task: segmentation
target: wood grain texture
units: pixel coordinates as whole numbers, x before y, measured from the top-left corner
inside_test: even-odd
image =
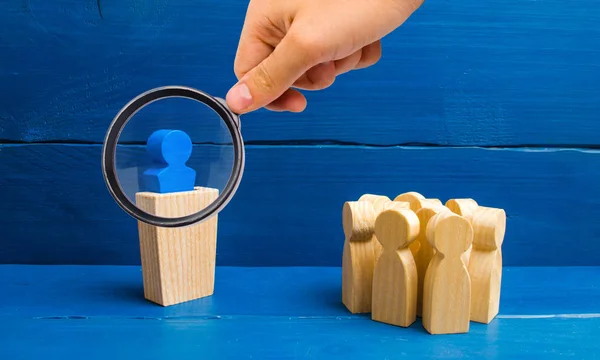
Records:
[[[498,313],[501,294],[502,270],[502,245],[506,232],[506,212],[501,209],[479,206],[473,213],[471,219],[474,233],[473,242],[473,249],[468,267],[472,285],[471,308],[470,320],[487,324],[491,322]]]
[[[307,111],[299,115],[259,112],[243,117],[245,139],[251,141],[353,142],[367,144],[392,144],[421,143],[467,145],[517,145],[530,144],[575,145],[598,144],[600,102],[600,65],[596,59],[600,58],[600,4],[597,0],[563,1],[559,0],[483,2],[438,0],[426,2],[401,28],[383,39],[383,57],[375,67],[341,76],[327,91],[307,93],[308,105]],[[29,142],[55,140],[101,142],[112,118],[132,97],[152,87],[177,84],[193,86],[222,97],[235,82],[233,63],[247,4],[246,0],[209,1],[205,0],[99,1],[95,0],[7,1],[0,16],[0,54],[0,91],[4,96],[0,112],[0,139]],[[125,141],[144,141],[151,131],[160,128],[181,128],[190,134],[194,142],[214,141],[210,132],[215,125],[193,120],[206,112],[190,112],[189,107],[168,102],[150,109],[142,120],[134,120],[122,136]]]
[[[452,198],[474,198],[482,205],[506,210],[508,231],[503,246],[504,266],[598,265],[600,250],[600,197],[597,179],[600,179],[600,152],[588,150],[536,150],[453,148],[291,147],[248,146],[245,173],[238,191],[229,205],[219,216],[219,246],[216,262],[221,265],[269,266],[286,265],[340,266],[344,240],[340,216],[341,205],[349,199],[357,199],[366,192],[393,197],[406,190],[414,190],[445,201]],[[100,145],[2,145],[0,151],[0,225],[3,230],[0,263],[83,264],[139,264],[137,223],[118,208],[106,190],[100,167]],[[190,164],[196,170],[211,156],[209,146],[196,146]],[[126,147],[132,158],[137,159],[143,155],[143,147]],[[564,241],[573,237],[576,228],[578,246],[565,246]],[[576,210],[565,212],[556,210],[556,204]]]
[[[357,200],[371,202],[375,211],[375,218],[372,220],[375,221],[376,217],[384,210],[395,207],[409,208],[410,204],[406,202],[392,201],[388,196],[371,194],[364,194]],[[375,259],[379,258],[383,249],[375,234],[373,234],[373,241],[375,248]],[[372,226],[374,227],[374,222]]]
[[[164,308],[143,300],[140,268],[136,266],[22,266],[0,265],[0,287],[3,291],[0,301],[0,331],[3,357],[7,359],[34,359],[45,358],[80,359],[83,352],[87,359],[126,358],[133,359],[175,358],[179,359],[304,358],[334,359],[367,358],[446,359],[451,358],[520,359],[525,355],[537,359],[595,359],[600,355],[597,341],[600,324],[600,267],[554,268],[506,268],[505,295],[500,316],[488,325],[473,323],[469,333],[454,337],[427,336],[419,320],[409,328],[401,329],[372,321],[369,317],[349,314],[339,301],[340,268],[295,267],[273,268],[217,268],[215,296]]]
[[[377,253],[375,245],[374,228],[376,214],[372,203],[367,201],[350,201],[344,203],[342,211],[342,224],[345,237],[342,259],[342,301],[351,313],[367,313],[371,312],[373,275]]]
[[[218,214],[200,223],[178,228],[168,228],[158,227],[138,221],[141,260],[145,298],[163,306],[168,306],[212,295],[214,291],[214,284],[216,257]],[[216,200],[219,193],[217,189],[197,187],[192,191],[162,194],[142,192],[136,194],[136,205],[142,210],[150,214],[167,218],[188,216],[204,209]]]

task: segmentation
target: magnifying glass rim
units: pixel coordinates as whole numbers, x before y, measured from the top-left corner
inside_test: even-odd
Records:
[[[245,155],[242,136],[239,130],[239,118],[225,106],[223,100],[213,97],[206,93],[193,88],[182,86],[165,86],[149,90],[139,95],[122,108],[109,127],[104,141],[102,155],[102,168],[105,182],[111,195],[118,205],[131,216],[138,220],[155,226],[166,227],[179,227],[201,222],[218,213],[228,204],[240,184],[243,172]],[[163,99],[174,97],[186,98],[198,101],[208,106],[219,115],[226,124],[232,138],[234,147],[234,163],[231,175],[227,184],[216,200],[207,207],[197,213],[177,218],[165,218],[147,213],[137,207],[125,194],[117,178],[115,162],[116,149],[121,132],[130,119],[140,110],[151,103]]]

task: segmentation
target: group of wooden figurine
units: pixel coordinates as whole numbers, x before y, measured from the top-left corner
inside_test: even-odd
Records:
[[[417,316],[421,317],[423,327],[431,334],[452,334],[469,332],[470,321],[488,324],[495,318],[499,310],[502,269],[502,256],[501,249],[506,227],[506,215],[503,209],[480,206],[474,199],[451,199],[444,204],[438,199],[427,199],[417,192],[407,192],[396,197],[393,201],[386,196],[365,194],[356,201],[346,202],[343,207],[343,225],[345,240],[343,251],[342,301],[351,313],[371,313],[371,320],[408,328],[416,321]]]

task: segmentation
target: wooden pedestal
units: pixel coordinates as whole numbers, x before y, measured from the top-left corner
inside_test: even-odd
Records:
[[[214,291],[214,282],[216,257],[217,215],[201,223],[179,228],[168,228],[156,227],[142,222],[138,222],[144,290],[145,298],[160,305],[167,306],[212,295]],[[142,192],[136,194],[136,202],[138,207],[149,213],[165,217],[178,217],[192,214],[206,207],[218,197],[218,189],[196,187],[193,191],[162,194],[158,193]]]

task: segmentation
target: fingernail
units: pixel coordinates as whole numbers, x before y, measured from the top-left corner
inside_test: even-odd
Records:
[[[226,100],[230,107],[232,107],[234,111],[244,110],[252,104],[252,96],[250,92],[248,87],[243,83],[238,83],[229,91],[226,97]]]

